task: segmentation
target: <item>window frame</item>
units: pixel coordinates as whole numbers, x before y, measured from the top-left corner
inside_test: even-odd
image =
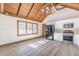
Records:
[[[18,20],[17,21],[17,35],[20,36],[25,36],[27,33],[27,28],[26,30],[26,34],[19,34],[19,22],[22,22],[26,24],[26,29],[27,27],[26,21]]]
[[[27,33],[27,35],[29,35],[33,34],[33,24],[32,26],[32,33],[30,34]],[[32,24],[32,22],[26,22],[26,25],[28,23]],[[27,25],[26,28],[27,30]],[[26,32],[27,32],[27,31],[26,30]]]
[[[38,24],[36,23],[29,22],[21,20],[17,20],[17,36],[22,36],[29,35],[38,34]],[[26,23],[26,34],[19,34],[19,22],[23,22]],[[31,23],[32,25],[32,33],[31,34],[27,34],[27,23]],[[35,33],[33,33],[34,28],[33,30],[33,24],[36,24],[37,29],[36,27],[37,32]]]
[[[37,31],[36,33],[31,32],[34,34],[38,34],[38,24],[36,23],[32,23],[32,29],[33,29],[32,32],[34,30],[33,27],[33,24],[35,24],[37,28],[36,27]]]

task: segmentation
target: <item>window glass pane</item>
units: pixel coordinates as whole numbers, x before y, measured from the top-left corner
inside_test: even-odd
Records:
[[[19,25],[18,29],[19,28],[18,32],[19,30],[19,35],[23,35],[26,34],[26,22],[21,21],[19,21],[18,25]]]
[[[27,23],[27,34],[32,34],[32,23]]]
[[[38,28],[37,27],[38,25],[37,24],[33,24],[33,33],[37,33]]]

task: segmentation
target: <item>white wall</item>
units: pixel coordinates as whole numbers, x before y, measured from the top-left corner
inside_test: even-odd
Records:
[[[30,22],[37,23],[38,25],[38,34],[35,34],[23,36],[17,36],[17,19],[16,17],[8,16],[0,14],[0,45],[1,45],[9,43],[18,41],[25,40],[32,38],[37,37],[42,35],[42,23],[33,21],[29,21]],[[25,20],[27,19],[18,18],[18,20],[23,20],[27,21],[29,20]]]
[[[55,12],[55,13],[50,15],[45,18],[45,19],[47,23],[47,24],[51,24],[55,21],[65,20],[63,19],[67,20],[65,19],[78,18],[79,16],[79,11],[77,10],[72,9],[68,8],[64,8],[64,9],[59,10]]]

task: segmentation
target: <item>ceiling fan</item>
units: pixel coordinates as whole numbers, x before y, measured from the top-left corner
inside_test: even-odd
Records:
[[[47,14],[48,15],[56,13],[55,12],[64,8],[64,6],[58,5],[56,6],[55,7],[53,3],[48,3],[48,5],[47,3],[41,11],[42,11],[42,14]]]

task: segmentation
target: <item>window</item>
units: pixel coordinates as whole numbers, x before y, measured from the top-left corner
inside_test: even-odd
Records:
[[[24,21],[18,21],[18,35],[26,35],[26,22]]]
[[[32,29],[33,31],[32,27],[32,23],[27,23],[27,34],[32,34]]]
[[[38,32],[38,24],[33,23],[33,34],[39,33]]]
[[[37,34],[38,32],[38,24],[29,22],[23,21],[18,20],[17,23],[17,35],[21,36],[22,35],[28,35],[31,34],[29,35],[33,34]]]

